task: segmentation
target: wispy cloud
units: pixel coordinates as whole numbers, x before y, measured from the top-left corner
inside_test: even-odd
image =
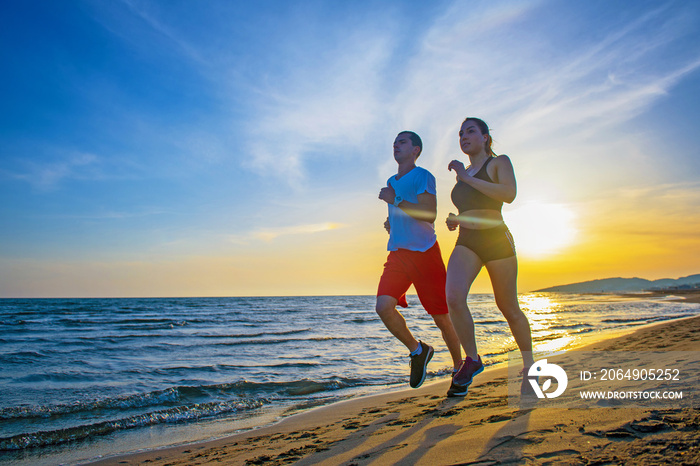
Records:
[[[275,228],[267,228],[254,231],[248,234],[233,236],[229,238],[231,242],[238,244],[247,244],[252,240],[261,240],[265,242],[270,242],[280,237],[294,235],[306,235],[319,233],[339,229],[345,227],[346,225],[339,223],[326,222],[326,223],[307,224],[297,225]]]
[[[165,22],[159,19],[160,13],[157,8],[163,4],[131,0],[122,0],[122,4],[126,5],[131,12],[146,23],[151,29],[165,40],[169,44],[173,45],[179,52],[183,56],[196,62],[202,63],[206,62],[197,47],[183,38],[183,36]],[[132,40],[132,38],[127,39]]]
[[[95,154],[79,153],[73,153],[60,160],[43,162],[31,160],[23,161],[24,169],[19,171],[10,172],[10,176],[16,179],[25,181],[37,190],[46,191],[57,189],[64,180],[87,179],[91,179],[99,176],[95,170],[99,164],[99,159]]]
[[[247,166],[260,173],[270,173],[272,166],[290,182],[297,182],[304,177],[303,160],[311,154],[323,151],[329,157],[337,157],[339,150],[344,153],[351,147],[361,147],[367,134],[376,124],[382,113],[383,98],[380,93],[382,81],[380,71],[386,66],[395,45],[391,34],[364,29],[356,25],[343,39],[334,44],[316,44],[323,58],[306,53],[291,68],[284,70],[280,77],[259,85],[253,103],[253,117],[246,129],[250,137],[247,147],[252,156]]]
[[[581,39],[576,31],[563,32],[559,17],[547,11],[548,2],[476,2],[465,12],[462,2],[455,2],[442,17],[426,20],[426,29],[413,36],[414,44],[394,31],[359,27],[338,44],[320,44],[323,60],[300,56],[296,66],[283,70],[280,78],[266,80],[256,88],[255,111],[247,130],[252,136],[246,145],[252,155],[247,166],[260,173],[280,173],[292,183],[304,180],[306,159],[323,150],[331,157],[348,143],[348,135],[361,141],[391,124],[414,128],[434,142],[431,152],[443,155],[422,162],[443,170],[446,158],[456,150],[454,135],[463,116],[476,115],[498,122],[499,138],[522,147],[541,145],[543,140],[586,138],[603,128],[619,127],[646,110],[683,79],[700,68],[700,51],[689,50],[670,60],[668,52],[689,31],[678,24],[683,13],[664,6],[640,14],[626,23],[608,23],[609,32]],[[544,32],[559,27],[562,43]]]
[[[470,26],[476,19],[462,14],[448,14],[434,24],[426,38],[422,53],[415,61],[425,66],[417,67],[413,84],[407,91],[423,96],[418,101],[424,103],[430,95],[431,106],[415,106],[415,114],[424,120],[439,115],[438,108],[456,108],[459,113],[490,115],[509,122],[506,130],[519,140],[542,137],[544,132],[554,135],[566,129],[568,138],[573,132],[589,134],[596,129],[627,121],[648,107],[687,74],[697,69],[700,64],[700,50],[690,51],[675,62],[664,61],[666,66],[658,67],[659,59],[685,31],[672,29],[678,14],[663,8],[645,13],[620,29],[614,29],[606,36],[579,41],[567,38],[568,53],[563,53],[562,44],[549,42],[537,33],[534,24],[523,26],[529,14],[537,12],[538,4],[534,2],[507,11],[491,3],[481,15],[500,18],[477,29]],[[537,27],[545,27],[556,18],[543,19]],[[432,89],[440,89],[440,93],[432,93]]]

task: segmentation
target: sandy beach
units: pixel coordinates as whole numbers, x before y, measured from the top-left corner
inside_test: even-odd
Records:
[[[436,465],[467,464],[489,465],[515,462],[522,464],[700,464],[700,412],[698,406],[675,408],[520,409],[507,403],[507,367],[488,370],[476,378],[466,398],[447,398],[448,378],[428,384],[416,390],[404,390],[345,401],[292,416],[276,424],[219,440],[106,459],[94,464],[127,465],[264,464],[268,465],[295,464],[356,465],[375,464],[413,464]],[[625,336],[599,342],[581,349],[588,351],[698,351],[700,347],[700,316],[645,327]]]

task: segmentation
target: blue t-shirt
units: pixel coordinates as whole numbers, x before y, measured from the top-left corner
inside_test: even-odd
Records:
[[[399,208],[392,205],[388,205],[390,228],[390,236],[386,250],[393,251],[400,249],[406,249],[416,251],[425,251],[431,248],[436,242],[436,235],[433,223],[417,220],[410,216]],[[394,175],[387,182],[403,200],[412,203],[418,203],[418,194],[427,193],[436,195],[436,180],[430,172],[420,167],[416,167],[399,179]]]

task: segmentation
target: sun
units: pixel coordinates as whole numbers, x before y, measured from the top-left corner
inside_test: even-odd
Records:
[[[504,218],[514,237],[517,255],[522,257],[541,258],[553,255],[561,251],[575,242],[577,234],[575,223],[576,216],[571,208],[566,205],[534,202],[530,202],[512,210],[504,212]]]

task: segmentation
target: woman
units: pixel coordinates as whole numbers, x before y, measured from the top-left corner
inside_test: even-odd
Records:
[[[447,220],[448,230],[453,231],[459,226],[459,234],[456,245],[448,263],[446,289],[447,302],[451,319],[467,356],[459,371],[454,375],[452,396],[465,396],[474,376],[482,372],[484,367],[477,352],[473,319],[467,304],[467,298],[471,285],[484,265],[490,277],[497,306],[505,317],[522,355],[525,369],[533,364],[531,336],[529,322],[519,306],[517,298],[517,261],[512,237],[502,218],[501,209],[504,202],[511,203],[516,195],[516,180],[510,160],[506,155],[496,156],[492,149],[492,140],[488,127],[484,121],[470,117],[463,122],[459,133],[461,150],[469,157],[470,164],[466,169],[462,162],[454,159],[447,167],[457,173],[457,182],[452,192],[452,199],[459,212],[458,216],[451,213]]]

